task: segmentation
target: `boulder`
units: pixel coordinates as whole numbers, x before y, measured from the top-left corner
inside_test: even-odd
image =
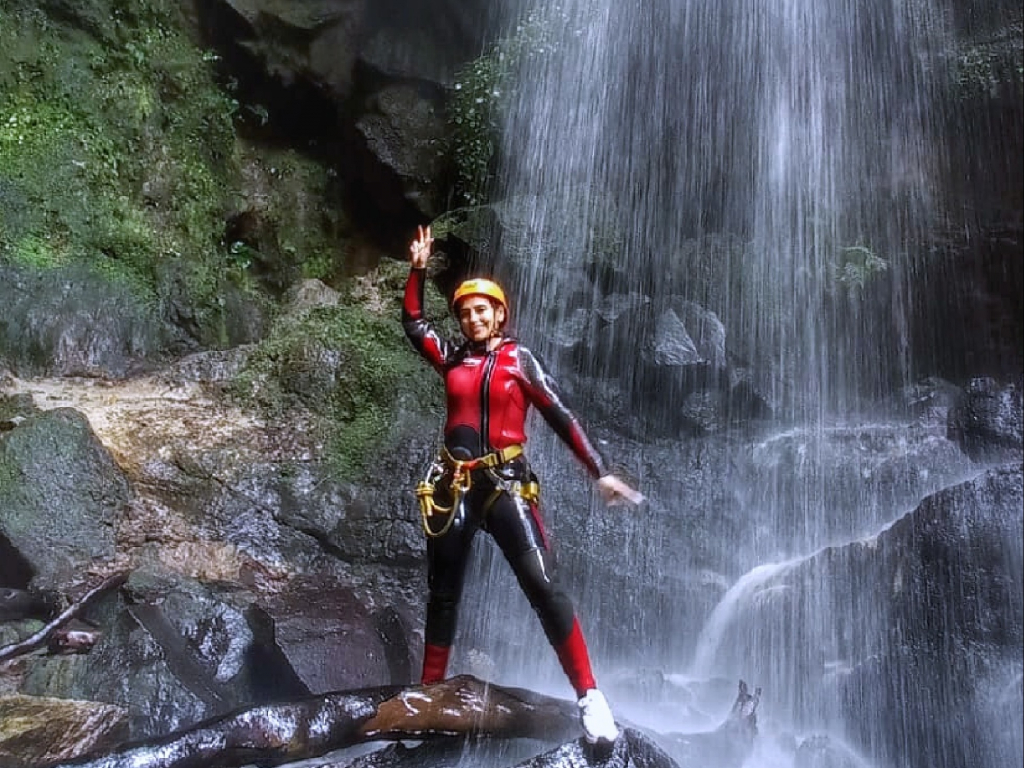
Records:
[[[428,220],[442,213],[445,205],[445,187],[439,183],[448,171],[447,140],[448,131],[442,93],[416,84],[395,83],[386,85],[373,93],[364,103],[361,113],[354,123],[354,130],[365,150],[362,162],[362,185],[375,201],[377,209],[383,213],[409,216],[410,211]]]
[[[274,643],[309,693],[316,693],[383,685],[412,683],[411,632],[406,629],[406,623],[393,608],[373,610],[350,588],[315,577],[298,577],[285,590],[264,600],[260,606],[273,624]]]
[[[242,706],[306,692],[274,646],[272,634],[253,607],[254,597],[237,586],[201,584],[161,570],[141,568],[132,573],[120,599],[105,599],[89,615],[103,634],[89,654],[73,656],[48,656],[35,659],[27,669],[22,691],[31,695],[70,698],[88,698],[117,705],[125,711],[132,739],[167,732]]]
[[[0,433],[0,552],[7,563],[22,563],[18,573],[31,575],[34,587],[51,590],[73,582],[80,574],[98,561],[114,557],[116,528],[131,498],[129,483],[107,449],[99,442],[85,417],[71,408],[59,408],[31,416],[13,430]]]
[[[149,306],[128,288],[84,267],[71,266],[48,270],[34,270],[0,263],[0,305],[5,309],[0,321],[0,356],[16,375],[106,376],[116,378],[125,376],[148,361],[161,356],[170,337],[167,329]]]
[[[20,695],[0,696],[0,764],[7,768],[37,768],[63,761],[84,753],[109,750],[128,737],[126,712],[120,707],[92,701],[80,701]]]
[[[285,86],[300,84],[324,91],[340,101],[350,93],[354,66],[367,3],[363,0],[318,0],[296,3],[285,0],[221,0],[206,5],[201,23],[208,25],[207,33],[218,37],[220,44],[243,51],[251,58],[250,66],[261,68],[265,76]]]
[[[849,744],[870,759],[887,760],[914,768],[931,767],[933,754],[943,754],[949,765],[997,765],[1006,754],[990,703],[1001,695],[1007,712],[1020,705],[1020,687],[1013,684],[1024,634],[1024,577],[1022,571],[1024,473],[1019,463],[996,468],[927,496],[916,508],[876,535],[841,546],[824,548],[811,557],[763,569],[760,583],[750,582],[733,615],[745,623],[750,640],[721,649],[733,662],[765,670],[765,686],[774,691],[788,691],[796,715],[844,722]],[[782,641],[787,649],[783,666],[770,656]],[[804,599],[815,588],[822,593],[816,601]]]

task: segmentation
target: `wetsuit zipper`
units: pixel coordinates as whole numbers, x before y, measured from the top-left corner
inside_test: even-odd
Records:
[[[488,357],[485,363],[480,395],[481,399],[480,405],[481,415],[480,452],[481,457],[492,450],[489,441],[489,384],[496,364],[497,350],[488,351]]]

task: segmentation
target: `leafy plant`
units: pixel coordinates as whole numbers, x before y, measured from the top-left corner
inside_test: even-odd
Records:
[[[459,70],[448,107],[448,117],[457,172],[456,195],[462,204],[477,205],[485,202],[491,179],[491,167],[500,134],[501,114],[515,89],[515,75],[526,56],[548,55],[555,47],[554,22],[561,9],[556,5],[542,12],[532,9],[519,24],[511,35],[498,41],[483,55]]]
[[[850,290],[857,290],[862,289],[871,277],[888,269],[889,265],[887,261],[876,254],[869,247],[862,245],[855,245],[841,248],[833,265],[833,278],[836,283]]]

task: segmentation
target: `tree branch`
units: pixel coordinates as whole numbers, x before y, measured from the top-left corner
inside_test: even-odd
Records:
[[[17,643],[0,648],[0,664],[18,656],[26,654],[46,645],[51,636],[65,624],[78,615],[92,602],[100,596],[122,585],[127,579],[130,571],[121,571],[110,576],[87,592],[41,629],[29,637]]]

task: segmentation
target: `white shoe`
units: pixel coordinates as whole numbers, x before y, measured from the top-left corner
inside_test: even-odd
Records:
[[[610,708],[604,695],[598,689],[591,689],[577,701],[580,710],[581,722],[587,741],[594,745],[600,741],[614,742],[619,735],[619,731],[616,725]]]

